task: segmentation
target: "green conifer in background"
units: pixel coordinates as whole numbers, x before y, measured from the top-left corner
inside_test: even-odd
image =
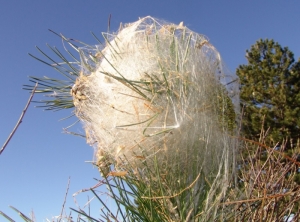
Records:
[[[270,146],[274,145],[278,143],[287,142],[287,147],[292,148],[296,146],[297,141],[300,137],[300,59],[295,63],[294,55],[287,47],[283,47],[273,40],[268,39],[264,40],[261,39],[254,44],[251,49],[246,51],[246,57],[248,61],[248,65],[240,65],[237,70],[237,74],[240,79],[240,96],[243,107],[243,130],[247,138],[251,138],[257,141],[260,137],[262,130],[264,134],[268,129],[266,140]]]

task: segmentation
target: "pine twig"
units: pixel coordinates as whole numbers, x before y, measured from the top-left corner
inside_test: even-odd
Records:
[[[22,120],[27,110],[32,99],[38,85],[38,83],[36,83],[34,88],[33,89],[28,101],[16,125],[12,131],[8,138],[2,147],[0,151],[0,156],[4,150],[11,139],[19,126],[22,122]]]

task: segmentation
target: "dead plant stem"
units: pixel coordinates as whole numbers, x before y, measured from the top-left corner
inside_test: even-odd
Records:
[[[17,129],[22,122],[22,120],[27,110],[32,99],[38,85],[37,81],[34,87],[27,103],[17,123],[14,128],[10,134],[8,138],[2,147],[0,151],[0,156],[2,153],[3,152],[10,141]]]

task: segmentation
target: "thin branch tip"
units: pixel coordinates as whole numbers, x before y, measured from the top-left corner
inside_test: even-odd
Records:
[[[11,139],[19,126],[22,122],[24,116],[28,108],[30,103],[31,103],[32,99],[38,85],[38,82],[36,82],[35,86],[32,91],[32,92],[24,109],[22,112],[20,117],[17,123],[7,139],[4,144],[0,150],[0,156],[2,153],[5,149]]]

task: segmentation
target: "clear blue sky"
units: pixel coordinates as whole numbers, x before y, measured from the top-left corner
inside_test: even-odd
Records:
[[[61,40],[47,30],[51,29],[90,44],[97,44],[89,32],[92,31],[98,35],[102,32],[107,30],[107,19],[111,13],[111,30],[117,30],[120,22],[126,23],[135,21],[140,17],[149,15],[176,23],[183,21],[192,30],[207,36],[211,42],[220,52],[229,69],[234,72],[238,65],[246,63],[245,51],[260,38],[272,38],[283,46],[287,46],[294,52],[296,60],[300,55],[300,31],[299,27],[300,15],[300,2],[295,0],[282,1],[276,0],[272,1],[250,0],[246,1],[236,0],[225,1],[195,0],[178,1],[172,0],[155,0],[147,1],[129,0],[117,1],[109,0],[61,1],[57,0],[45,1],[34,1],[0,0],[0,54],[1,74],[0,145],[4,142],[16,123],[27,101],[29,94],[22,89],[22,85],[29,83],[27,75],[59,77],[58,73],[28,56],[28,52],[38,56],[40,54],[34,49],[36,45],[47,51],[46,42],[61,49]],[[19,218],[7,205],[13,205],[28,215],[33,210],[38,222],[55,215],[59,215],[63,201],[69,176],[72,178],[66,207],[76,207],[72,198],[72,194],[81,189],[90,187],[95,184],[94,177],[99,178],[99,172],[84,161],[92,159],[93,151],[83,139],[62,133],[62,128],[67,126],[71,122],[58,120],[69,115],[70,110],[62,112],[46,112],[31,105],[21,125],[10,143],[0,158],[0,210],[5,212],[14,218]],[[79,203],[82,206],[90,193],[80,194]],[[74,129],[80,131],[80,124]],[[36,101],[42,97],[35,96]]]

